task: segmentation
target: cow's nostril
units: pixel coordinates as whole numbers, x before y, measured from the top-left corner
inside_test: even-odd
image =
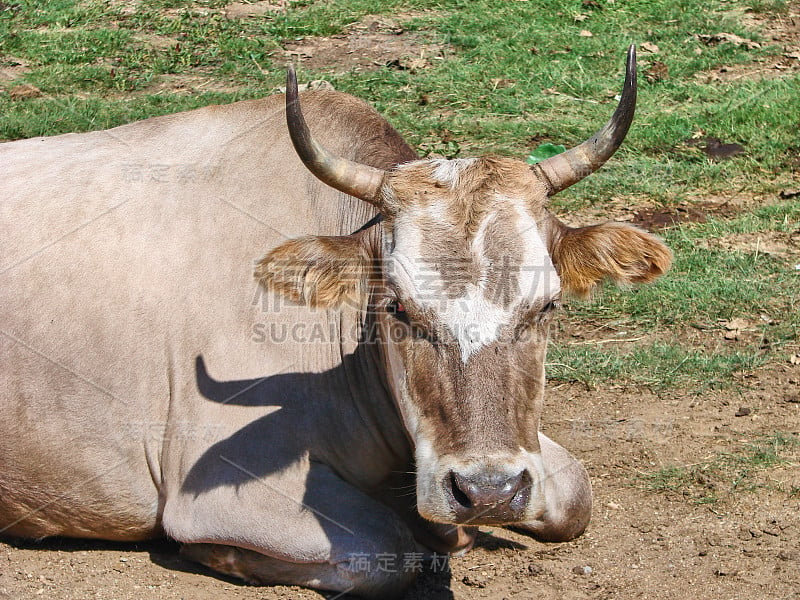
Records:
[[[450,484],[454,500],[461,506],[465,508],[472,508],[473,504],[468,494],[461,489],[458,476],[455,472],[451,471],[450,474]]]

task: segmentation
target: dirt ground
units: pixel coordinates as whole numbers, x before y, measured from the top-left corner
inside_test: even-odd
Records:
[[[758,490],[728,493],[730,482],[708,482],[720,486],[721,500],[713,505],[697,504],[680,494],[648,491],[639,481],[639,475],[669,465],[694,465],[776,431],[800,433],[800,366],[788,363],[751,374],[743,381],[746,392],[721,391],[702,394],[673,392],[657,395],[640,388],[588,389],[581,385],[563,385],[549,390],[542,429],[576,454],[587,465],[594,487],[595,505],[592,523],[584,536],[570,543],[542,544],[516,532],[484,527],[476,548],[463,557],[450,560],[450,572],[426,571],[406,598],[410,600],[544,599],[705,599],[748,600],[768,598],[800,600],[800,498],[786,491],[800,487],[800,471],[795,463],[774,467],[757,474]],[[0,598],[21,599],[40,597],[56,599],[99,598],[110,600],[159,599],[163,600],[237,598],[253,600],[310,599],[327,597],[309,590],[290,587],[258,588],[222,578],[177,557],[177,544],[166,542],[130,545],[67,540],[0,544]],[[752,410],[748,416],[735,416],[743,404]]]
[[[692,484],[707,487],[719,497],[717,504],[701,504],[679,492],[648,490],[640,477],[669,465],[699,465],[723,453],[732,453],[776,431],[800,434],[800,366],[789,361],[742,376],[736,387],[697,394],[687,389],[656,393],[644,388],[619,386],[597,389],[569,383],[548,388],[542,429],[581,459],[590,471],[595,497],[593,520],[586,534],[571,543],[544,544],[508,530],[484,527],[475,549],[461,558],[451,559],[449,570],[425,571],[406,599],[460,600],[495,599],[705,599],[746,600],[767,598],[800,600],[800,473],[795,452],[790,462],[757,472],[748,490],[731,492],[732,481],[696,479]],[[178,557],[175,543],[117,544],[69,540],[48,540],[41,542],[0,542],[0,599],[48,598],[56,600],[101,598],[105,600],[242,598],[254,600],[311,599],[333,596],[293,587],[258,588],[223,578]],[[306,61],[327,61],[332,69],[343,67],[348,59],[361,68],[374,68],[397,59],[396,68],[424,68],[427,62],[444,56],[447,50],[436,45],[413,49],[400,28],[385,20],[366,21],[344,36],[323,40],[304,40],[284,49]],[[774,42],[785,45],[787,55],[796,53],[800,6],[796,2],[789,15],[760,22]],[[687,342],[710,346],[727,343],[759,343],[754,339],[710,341],[708,332],[694,332]],[[785,55],[786,61],[762,66],[772,77],[793,69],[800,61]],[[577,333],[567,328],[560,335],[571,335],[581,344],[600,340],[589,327]],[[324,53],[330,48],[342,63],[335,64]]]

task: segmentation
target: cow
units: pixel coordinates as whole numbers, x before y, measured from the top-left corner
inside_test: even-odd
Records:
[[[567,450],[540,432],[548,329],[563,294],[587,295],[599,281],[648,283],[668,270],[672,254],[658,238],[628,225],[611,223],[574,228],[561,223],[547,208],[548,198],[594,172],[616,151],[631,125],[636,99],[635,50],[630,47],[622,96],[610,121],[588,141],[533,166],[495,155],[464,159],[420,158],[383,117],[355,97],[332,91],[298,92],[294,70],[290,67],[286,94],[154,118],[103,131],[0,143],[2,262],[0,266],[0,385],[3,407],[0,417],[0,527],[4,535],[39,538],[54,536],[131,541],[167,536],[182,543],[182,554],[221,573],[259,584],[292,584],[383,599],[401,594],[415,579],[417,568],[401,568],[403,558],[469,551],[479,525],[516,526],[542,541],[565,541],[582,534],[591,516],[592,498],[588,472]],[[397,568],[379,568],[389,556]]]

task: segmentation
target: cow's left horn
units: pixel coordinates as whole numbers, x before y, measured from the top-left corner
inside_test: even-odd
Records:
[[[298,94],[297,80],[294,66],[290,64],[287,74],[286,99],[286,112],[288,129],[294,148],[304,164],[315,176],[328,185],[338,190],[376,205],[380,188],[385,174],[383,170],[357,163],[335,155],[322,146],[312,137],[301,110]]]
[[[533,170],[548,185],[550,196],[576,183],[595,171],[611,157],[621,144],[627,133],[634,115],[637,93],[635,45],[631,45],[628,50],[625,81],[620,101],[613,115],[607,124],[590,138],[572,149],[547,159],[533,166]]]

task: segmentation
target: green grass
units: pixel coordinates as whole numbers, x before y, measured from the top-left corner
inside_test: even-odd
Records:
[[[740,350],[710,353],[702,349],[687,348],[678,342],[666,341],[619,351],[595,346],[567,346],[555,344],[550,349],[548,355],[548,378],[552,381],[580,382],[588,386],[615,381],[646,385],[655,390],[690,385],[696,393],[712,388],[728,387],[734,384],[733,374],[752,371],[768,361],[765,353]]]
[[[724,66],[754,66],[783,54],[742,21],[746,7],[768,15],[787,11],[782,0],[652,0],[511,2],[498,0],[303,0],[291,2],[288,11],[235,21],[224,17],[225,0],[141,0],[132,11],[129,3],[94,0],[0,2],[0,70],[25,64],[30,70],[14,81],[0,79],[0,140],[105,128],[159,114],[267,95],[284,81],[283,44],[303,37],[338,34],[367,14],[395,17],[419,40],[445,46],[446,58],[416,71],[382,68],[366,71],[340,67],[331,72],[300,69],[300,79],[327,78],[338,88],[366,99],[378,108],[421,152],[465,156],[495,151],[522,158],[543,141],[572,145],[590,136],[611,114],[622,79],[625,48],[630,42],[658,44],[659,54],[640,53],[640,88],[636,119],[625,144],[606,167],[554,199],[554,208],[561,213],[616,198],[634,206],[644,203],[668,206],[714,194],[724,197],[747,193],[773,199],[767,205],[739,216],[671,229],[663,235],[677,257],[672,271],[655,285],[625,291],[606,286],[589,302],[571,301],[563,319],[619,324],[629,338],[647,337],[648,342],[624,344],[575,344],[556,338],[549,357],[551,379],[589,384],[620,380],[654,387],[730,385],[736,373],[747,372],[797,351],[800,275],[786,259],[714,243],[738,234],[789,235],[800,228],[800,201],[774,201],[776,190],[797,185],[797,157],[800,153],[800,78],[795,74],[762,80],[709,81],[705,74]],[[721,337],[719,320],[741,317],[758,320],[763,313],[772,321],[762,322],[760,343],[724,345],[711,343]],[[699,132],[743,145],[747,152],[728,161],[714,162],[683,141]],[[167,77],[200,76],[226,92],[173,93],[158,87]],[[728,43],[707,46],[697,35],[729,32],[763,44],[753,49]],[[2,92],[26,82],[42,90],[41,98],[14,99]],[[686,326],[709,333],[707,346],[691,348],[681,342]],[[652,83],[643,75],[654,60],[667,64],[668,76]]]
[[[759,208],[728,220],[712,219],[706,223],[682,226],[665,232],[665,240],[676,255],[672,271],[654,284],[627,290],[605,285],[590,301],[571,300],[567,305],[566,318],[576,321],[611,323],[629,339],[655,334],[657,341],[645,345],[605,343],[576,343],[556,337],[549,351],[549,377],[554,380],[579,382],[589,385],[612,381],[626,381],[660,388],[692,384],[703,388],[733,385],[732,375],[751,371],[773,360],[784,360],[800,338],[800,276],[791,260],[749,250],[715,248],[715,242],[739,234],[791,234],[800,230],[800,201],[786,201]],[[758,330],[750,344],[725,345],[721,320],[738,319],[749,319]],[[678,336],[688,327],[707,332],[711,347],[688,347]]]
[[[419,148],[447,153],[496,152],[522,156],[534,145],[530,138],[573,145],[589,136],[613,110],[611,95],[620,88],[625,46],[632,42],[652,41],[660,47],[659,55],[639,55],[643,71],[652,60],[664,61],[670,71],[666,80],[650,84],[643,76],[637,118],[625,146],[610,166],[557,199],[557,205],[569,208],[620,194],[619,180],[625,180],[624,197],[648,197],[667,203],[690,197],[699,190],[720,191],[735,185],[756,191],[774,190],[781,183],[763,173],[781,173],[800,148],[796,116],[800,111],[800,84],[797,77],[707,84],[695,75],[724,65],[747,64],[781,52],[777,46],[751,50],[728,43],[708,46],[695,36],[725,31],[756,40],[760,34],[745,29],[736,14],[746,6],[744,2],[677,0],[631,0],[585,6],[580,0],[533,2],[473,0],[345,0],[292,2],[288,11],[254,19],[228,20],[223,16],[224,1],[151,0],[140,2],[135,13],[124,9],[124,3],[21,1],[0,12],[0,53],[25,60],[34,70],[23,79],[43,90],[48,111],[31,109],[32,102],[0,99],[0,137],[8,139],[115,125],[127,120],[133,111],[123,105],[140,103],[156,114],[170,110],[169,103],[148,104],[149,87],[165,74],[196,73],[237,86],[240,91],[222,96],[225,101],[264,95],[282,83],[285,59],[279,49],[285,41],[306,36],[335,34],[367,14],[408,14],[405,26],[449,48],[448,59],[414,73],[390,69],[327,75],[338,88],[371,100]],[[683,146],[683,140],[699,131],[745,145],[748,154],[733,161],[714,163]],[[173,98],[175,111],[194,106],[181,98]],[[493,89],[496,78],[510,79],[511,86]],[[315,78],[326,74],[303,72],[300,77]],[[65,98],[78,96],[87,102],[64,102]],[[429,101],[424,107],[417,102],[423,93]],[[445,129],[454,142],[441,142]],[[776,8],[763,3],[759,10],[770,11]],[[581,30],[592,31],[592,37],[580,37]]]
[[[653,472],[641,474],[637,480],[638,487],[657,493],[665,493],[685,499],[696,504],[717,504],[738,492],[750,492],[766,488],[778,489],[792,496],[797,494],[796,488],[786,489],[764,477],[770,469],[780,465],[792,465],[797,458],[797,453],[800,448],[800,438],[795,434],[778,432],[738,446],[733,451],[716,453],[711,459],[687,466],[668,466]]]

